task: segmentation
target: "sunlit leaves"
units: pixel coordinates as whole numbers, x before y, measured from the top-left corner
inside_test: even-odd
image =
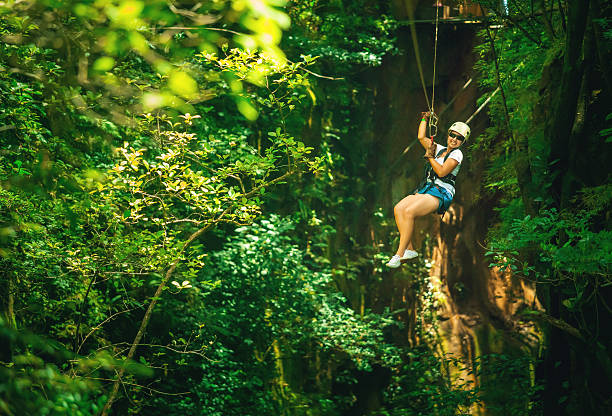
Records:
[[[105,56],[106,57],[101,57],[97,59],[94,63],[92,67],[92,69],[99,72],[103,72],[111,70],[115,64],[115,60],[111,57]]]
[[[193,115],[193,116],[189,113],[187,113],[183,115],[179,115],[179,117],[183,118],[185,123],[186,124],[190,126],[193,124],[193,120],[196,119],[201,118],[201,116],[199,115]]]
[[[201,3],[191,7],[159,1],[120,1],[116,0],[89,2],[73,1],[51,5],[41,0],[33,0],[22,3],[14,10],[8,5],[0,6],[7,18],[15,23],[18,32],[10,37],[17,43],[21,43],[25,34],[42,27],[35,35],[43,39],[40,43],[64,53],[65,40],[51,27],[60,27],[66,38],[79,39],[79,48],[71,48],[70,57],[61,57],[58,62],[74,59],[79,62],[79,76],[77,80],[82,85],[106,88],[110,97],[119,91],[140,101],[146,111],[166,107],[178,107],[187,110],[189,101],[203,99],[196,80],[198,75],[180,65],[197,51],[215,51],[231,42],[255,50],[263,50],[280,61],[286,60],[278,45],[282,36],[282,31],[289,27],[290,19],[282,9],[284,2],[269,0],[225,0]],[[151,84],[145,94],[138,94],[122,76],[123,67],[115,63],[138,56],[149,65],[149,70],[167,76],[155,85]],[[256,110],[252,104],[239,99],[236,106],[250,120],[256,119]],[[36,19],[37,13],[23,17],[22,15],[37,9],[44,11],[44,18],[40,23]],[[111,111],[112,100],[105,100],[98,103]],[[209,26],[218,26],[217,22],[224,22],[225,28],[213,27],[219,31],[206,31]],[[75,19],[64,19],[65,15],[73,15]]]
[[[196,95],[198,91],[198,87],[196,82],[193,78],[183,71],[175,70],[169,74],[168,86],[172,92],[181,97],[188,99],[192,98]]]
[[[120,1],[115,4],[111,3],[106,5],[104,11],[114,25],[127,29],[136,29],[144,23],[139,19],[144,8],[144,2],[140,1],[128,0],[130,1]]]
[[[108,204],[115,207],[115,218],[117,222],[152,224],[158,227],[171,227],[182,224],[204,225],[211,221],[221,221],[247,225],[260,213],[259,197],[269,181],[284,171],[277,165],[283,153],[291,160],[291,169],[303,169],[314,162],[308,159],[312,149],[291,137],[278,131],[273,134],[273,143],[262,156],[251,150],[236,160],[228,160],[226,153],[209,139],[200,139],[193,133],[166,130],[157,132],[169,146],[152,159],[145,149],[134,149],[127,142],[119,150],[124,158],[109,171],[108,182],[98,184],[98,191]],[[185,125],[192,125],[199,115],[186,114],[182,116]],[[155,126],[159,118],[144,114],[144,121]],[[173,127],[173,122],[166,120]]]
[[[173,281],[171,282],[172,284],[173,285],[180,290],[184,289],[191,288],[193,287],[188,280],[184,280],[182,283],[176,282],[178,281]]]
[[[256,104],[265,106],[274,112],[278,111],[282,121],[305,97],[310,84],[302,70],[305,66],[312,63],[314,59],[310,57],[303,57],[304,61],[295,63],[284,60],[280,60],[275,56],[265,52],[257,52],[235,48],[230,50],[222,57],[209,53],[202,53],[195,56],[209,67],[219,70],[229,89],[233,95],[239,110],[248,120],[255,120],[258,112]],[[244,85],[249,82],[260,89]],[[310,90],[309,94],[314,98],[314,93]]]
[[[238,110],[244,115],[247,120],[253,121],[258,117],[258,113],[254,106],[247,99],[243,97],[237,97],[236,100]]]

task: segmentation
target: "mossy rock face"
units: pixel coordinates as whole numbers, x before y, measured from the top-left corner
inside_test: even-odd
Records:
[[[479,347],[480,353],[475,366],[481,389],[481,396],[484,406],[486,415],[519,415],[526,414],[528,403],[534,392],[534,360],[529,352],[525,351],[525,347],[506,331],[497,329],[492,324],[488,323],[474,329],[476,343]]]

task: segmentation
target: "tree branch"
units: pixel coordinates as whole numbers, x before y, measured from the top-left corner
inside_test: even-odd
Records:
[[[131,360],[134,356],[137,348],[145,332],[151,318],[154,309],[164,289],[180,262],[182,253],[190,246],[192,242],[213,226],[223,220],[226,215],[228,215],[235,206],[233,203],[223,211],[220,215],[205,226],[192,233],[183,245],[176,258],[170,266],[151,300],[127,355],[125,360]],[[117,375],[117,377],[114,381],[110,395],[101,412],[101,416],[107,416],[116,398],[121,382],[122,377],[125,373],[125,367],[122,367]],[[244,195],[247,198],[253,195],[264,187],[270,186],[283,180],[292,174],[292,171],[289,171],[279,177],[256,187],[248,193]]]
[[[565,332],[582,341],[586,341],[582,335],[579,330],[561,319],[555,318],[542,311],[530,310],[528,311],[524,311],[521,315],[527,319],[534,320],[547,323]]]

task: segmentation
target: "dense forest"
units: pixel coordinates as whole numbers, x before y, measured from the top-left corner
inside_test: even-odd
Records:
[[[612,3],[599,0],[208,0],[5,0],[0,5],[0,415],[286,415],[374,416],[447,415],[612,415],[612,170],[606,168],[612,155]],[[472,135],[462,146],[464,157],[452,205],[446,214],[417,218],[413,241],[420,256],[395,269],[384,266],[399,241],[393,206],[416,187],[423,175],[423,148],[416,142],[421,113],[430,110],[438,115],[436,142],[443,143],[453,121],[468,121]]]

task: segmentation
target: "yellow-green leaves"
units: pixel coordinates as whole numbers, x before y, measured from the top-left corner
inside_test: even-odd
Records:
[[[76,15],[80,17],[94,20],[99,18],[100,14],[97,8],[83,3],[78,3],[74,5],[73,10]]]
[[[194,98],[197,94],[198,90],[197,84],[195,80],[185,72],[179,70],[175,70],[170,73],[168,80],[168,86],[172,92],[181,97],[188,99]]]
[[[136,29],[143,24],[139,16],[144,8],[144,2],[130,0],[128,1],[120,1],[115,4],[108,4],[105,9],[106,14],[115,26],[127,29]]]
[[[200,93],[195,77],[179,67],[186,53],[179,39],[185,34],[191,45],[199,45],[200,50],[210,52],[216,49],[213,42],[221,41],[216,33],[212,36],[205,32],[191,30],[192,22],[214,23],[220,17],[182,9],[174,5],[167,8],[163,2],[125,1],[109,0],[95,2],[91,5],[81,5],[75,8],[75,13],[84,18],[95,19],[99,22],[108,19],[109,26],[100,37],[100,45],[107,55],[98,59],[94,64],[93,69],[98,72],[108,71],[115,66],[114,57],[131,50],[142,56],[161,74],[167,76],[158,91],[150,91],[142,95],[142,103],[146,111],[168,106],[172,107],[183,106],[185,102],[196,99]],[[287,2],[275,0],[233,0],[231,4],[232,12],[225,17],[231,21],[239,21],[246,30],[245,33],[235,35],[234,42],[249,50],[262,49],[269,57],[282,65],[286,62],[286,58],[278,46],[282,36],[282,30],[287,29],[291,23],[288,15],[280,9]],[[266,70],[259,66],[255,66],[230,84],[232,93],[239,96],[243,90],[241,81],[246,80],[257,85],[262,85]],[[236,98],[237,109],[249,120],[255,120],[258,116],[256,107],[246,96]],[[177,27],[186,27],[180,31],[172,30],[150,30],[157,27],[171,26],[168,22],[174,22]],[[218,9],[223,10],[222,3]],[[183,24],[178,23],[187,18]]]
[[[114,58],[108,56],[104,56],[104,57],[99,58],[94,62],[93,67],[94,70],[100,72],[105,72],[110,70],[114,67],[115,63],[115,62]]]
[[[191,288],[193,287],[189,281],[187,280],[185,280],[181,283],[180,283],[176,281],[172,281],[171,283],[180,290],[184,289]]]
[[[258,112],[248,99],[244,97],[238,96],[236,99],[237,108],[241,113],[246,118],[251,121],[256,120],[258,116]]]
[[[192,115],[189,113],[187,113],[183,115],[178,116],[184,119],[184,123],[190,126],[193,124],[193,120],[196,119],[201,118],[201,116],[199,115]]]
[[[136,149],[126,142],[118,151],[122,158],[108,173],[106,180],[98,185],[98,192],[112,210],[116,224],[148,225],[167,230],[188,225],[199,226],[220,220],[237,224],[248,224],[261,213],[260,198],[276,182],[274,178],[285,177],[290,173],[302,171],[313,163],[309,156],[311,148],[282,132],[280,128],[271,133],[272,142],[264,154],[258,154],[256,150],[249,147],[244,137],[234,137],[228,141],[210,137],[202,138],[192,133],[175,130],[186,128],[202,116],[187,113],[180,116],[179,122],[162,115],[149,114],[143,114],[141,125],[144,130],[150,125],[164,146],[153,152],[147,149]],[[287,168],[285,156],[291,159],[291,166]]]
[[[135,31],[133,31],[128,34],[128,39],[133,50],[137,51],[140,55],[147,56],[150,52],[149,47],[146,39],[142,34]]]
[[[212,78],[197,66],[188,66],[191,58],[200,51],[208,54],[238,46],[248,55],[260,50],[269,56],[268,63],[274,61],[283,66],[286,62],[286,57],[279,47],[283,32],[290,26],[290,19],[283,9],[286,0],[217,0],[193,5],[189,3],[139,0],[93,0],[84,2],[59,2],[57,10],[52,9],[39,19],[45,23],[39,27],[54,27],[54,33],[62,34],[40,42],[62,53],[67,38],[79,39],[70,50],[71,57],[67,61],[80,63],[78,82],[104,91],[103,99],[96,101],[95,106],[105,107],[99,113],[109,112],[117,114],[136,113],[174,107],[182,112],[193,111],[192,104],[209,99],[219,91],[215,85],[200,86],[201,80]],[[260,86],[264,85],[268,64],[253,65],[229,84],[237,108],[247,120],[254,121],[258,116],[258,104],[244,93],[243,81]],[[18,12],[10,12],[10,6],[0,6],[0,10],[6,10],[13,20],[38,28],[36,18],[18,16]],[[135,69],[150,77],[145,86],[130,83]],[[31,3],[41,3],[47,8],[47,2],[35,0]],[[78,23],[73,26],[66,23],[73,20]],[[228,59],[239,58],[237,53]],[[41,37],[49,36],[43,30]]]
[[[230,93],[234,98],[238,109],[248,120],[255,120],[258,116],[258,108],[262,104],[277,111],[287,114],[294,110],[297,103],[306,97],[306,92],[310,94],[313,104],[317,101],[310,87],[308,80],[302,71],[303,67],[315,59],[311,57],[303,57],[304,62],[291,63],[283,59],[279,59],[273,54],[235,48],[225,52],[224,58],[205,51],[195,56],[205,63],[219,70],[206,77],[211,82],[218,81],[213,75],[220,73],[220,77],[225,83]],[[257,96],[262,92],[257,92],[252,86],[263,89],[266,99]]]

